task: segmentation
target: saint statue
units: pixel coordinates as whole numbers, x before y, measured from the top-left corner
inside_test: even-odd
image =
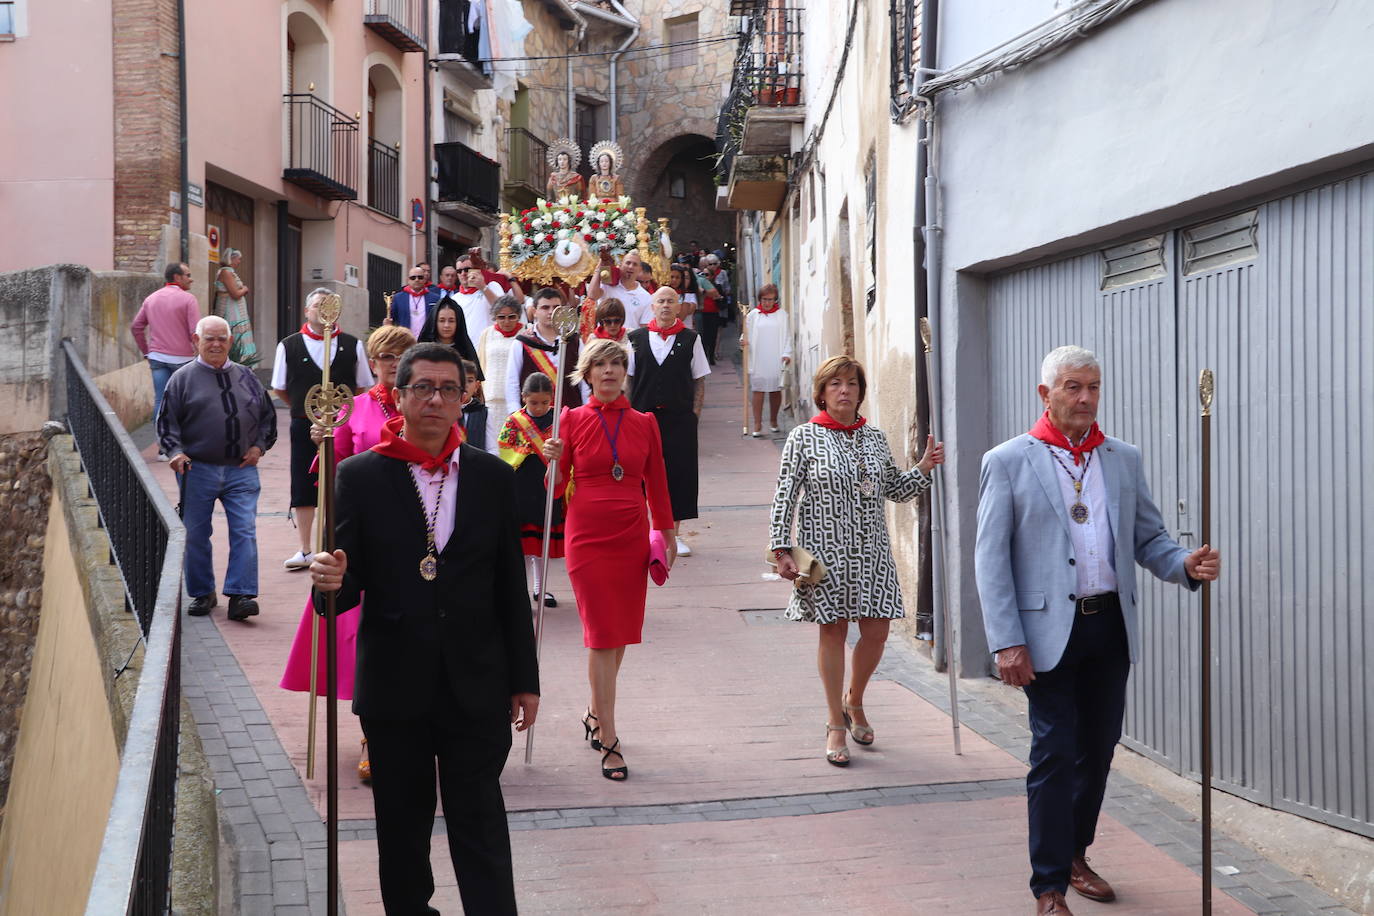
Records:
[[[623,158],[623,153],[619,144],[613,141],[600,141],[592,147],[591,154],[594,173],[588,181],[589,198],[618,198],[624,195],[624,187],[618,175]]]
[[[581,151],[575,141],[569,138],[560,138],[549,145],[546,155],[549,168],[549,174],[546,185],[546,199],[553,203],[563,197],[582,198],[585,193],[584,179],[576,170],[581,161]]]

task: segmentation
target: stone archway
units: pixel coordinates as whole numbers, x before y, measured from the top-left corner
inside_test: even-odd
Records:
[[[677,150],[672,145],[684,137],[691,137],[714,142],[716,124],[712,119],[688,117],[652,128],[640,136],[621,141],[627,152],[627,162],[625,184],[630,197],[635,198],[649,194],[661,178],[663,170],[668,161]]]
[[[651,218],[665,217],[669,219],[676,248],[682,251],[693,238],[709,249],[733,240],[734,226],[733,214],[715,210],[714,158],[715,144],[712,133],[701,129],[694,130],[690,121],[685,121],[650,137],[650,142],[638,146],[648,152],[637,165],[626,186],[637,206],[644,206]]]

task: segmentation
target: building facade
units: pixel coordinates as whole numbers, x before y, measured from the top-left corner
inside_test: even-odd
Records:
[[[895,0],[889,10],[837,2],[808,8],[799,111],[767,111],[756,93],[722,132],[727,201],[741,208],[750,269],[788,289],[803,381],[820,357],[850,351],[870,365],[870,416],[898,441],[924,398],[915,317],[927,313],[933,322],[940,425],[950,454],[943,476],[947,584],[964,676],[991,672],[972,566],[981,455],[1029,426],[1041,410],[1035,392],[1040,358],[1055,346],[1074,342],[1098,351],[1104,363],[1103,429],[1143,446],[1148,481],[1170,534],[1186,545],[1201,543],[1198,371],[1216,371],[1213,540],[1225,554],[1225,575],[1214,591],[1215,783],[1240,797],[1374,836],[1374,776],[1363,759],[1374,719],[1374,683],[1364,674],[1371,651],[1364,558],[1374,542],[1358,457],[1374,435],[1374,330],[1367,318],[1374,296],[1374,121],[1358,94],[1374,73],[1359,39],[1374,27],[1374,13],[1359,5],[1218,2],[1204,8],[1178,0],[1083,4],[983,2],[939,5],[938,31],[921,54],[922,4]],[[1144,580],[1139,598],[1144,638],[1126,723],[1127,744],[1179,773],[1198,773],[1198,596]],[[906,586],[921,564],[914,539],[895,539]],[[763,10],[751,66],[770,61],[769,10]],[[1277,83],[1263,76],[1278,58],[1313,62]],[[889,517],[898,531],[917,528],[900,508]],[[847,48],[882,48],[856,60]]]

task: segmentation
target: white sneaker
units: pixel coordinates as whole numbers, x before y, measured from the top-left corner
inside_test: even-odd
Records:
[[[692,549],[680,538],[676,538],[676,555],[680,557],[688,557],[692,555]]]
[[[298,551],[296,554],[284,561],[283,566],[286,569],[292,571],[299,571],[308,569],[311,563],[311,558],[306,555],[303,551]]]
[[[159,450],[156,460],[164,463],[170,461],[170,457]]]

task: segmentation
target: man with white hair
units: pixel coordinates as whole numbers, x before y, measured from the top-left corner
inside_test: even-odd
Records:
[[[1089,867],[1085,852],[1093,839],[1115,746],[1121,735],[1128,675],[1139,645],[1135,564],[1140,564],[1161,579],[1193,589],[1219,575],[1220,555],[1208,544],[1189,552],[1169,536],[1145,480],[1139,448],[1103,434],[1096,423],[1102,372],[1093,352],[1069,345],[1051,351],[1043,361],[1038,392],[1046,411],[1030,430],[985,453],[982,463],[975,563],[987,639],[1003,683],[1025,689],[1032,735],[1027,790],[1032,893],[1037,897],[1037,914],[1069,915],[1064,896],[1070,886],[1083,897],[1104,902],[1116,898],[1111,885]]]
[[[278,398],[289,405],[291,418],[290,430],[291,464],[290,507],[296,519],[299,551],[282,564],[287,570],[298,571],[308,568],[314,549],[312,533],[317,497],[317,474],[310,472],[319,448],[310,436],[311,424],[305,413],[305,401],[310,388],[321,383],[324,360],[323,325],[319,318],[318,303],[333,290],[321,287],[314,290],[306,297],[305,321],[298,332],[283,338],[276,348],[270,386]],[[331,382],[349,386],[355,395],[363,393],[374,384],[363,343],[348,333],[337,332],[332,338],[330,352]]]
[[[166,387],[156,423],[160,444],[182,486],[181,508],[186,531],[185,584],[192,599],[188,614],[206,616],[217,603],[211,541],[213,507],[217,500],[223,504],[228,524],[229,554],[224,586],[230,620],[242,620],[259,613],[256,532],[257,503],[260,490],[257,462],[276,441],[276,414],[266,391],[249,368],[228,360],[232,334],[225,319],[211,315],[198,320],[193,338],[198,355],[173,373]]]

